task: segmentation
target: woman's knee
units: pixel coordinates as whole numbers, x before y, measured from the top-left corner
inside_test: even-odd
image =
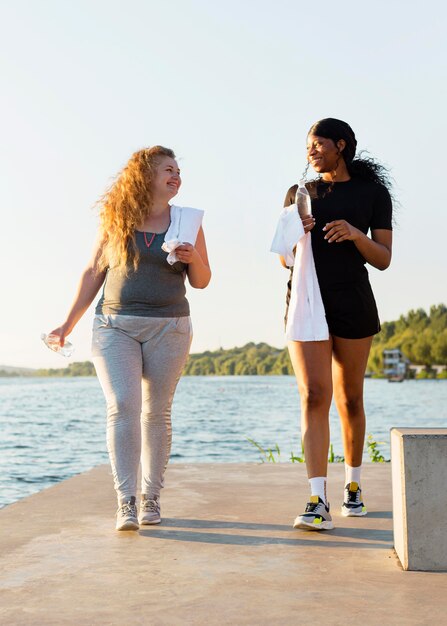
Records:
[[[307,409],[316,409],[330,406],[332,390],[318,383],[313,383],[306,385],[300,385],[299,392],[302,406]]]
[[[346,394],[339,394],[336,398],[337,409],[349,417],[363,417],[364,412],[363,395],[362,393],[350,393]]]
[[[166,425],[170,425],[171,421],[171,403],[168,405],[152,405],[149,403],[143,403],[141,414],[141,421],[143,425],[155,426]]]
[[[109,421],[116,421],[139,418],[141,413],[141,401],[139,398],[135,398],[133,395],[125,393],[115,396],[107,402],[107,415]]]

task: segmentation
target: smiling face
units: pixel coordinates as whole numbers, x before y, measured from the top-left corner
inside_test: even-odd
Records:
[[[326,138],[315,135],[309,135],[307,139],[307,158],[314,170],[318,173],[334,172],[343,161],[342,151],[346,145],[345,141],[341,139],[336,143],[331,139]]]
[[[170,157],[163,157],[156,169],[156,174],[153,180],[152,186],[154,199],[157,197],[169,200],[177,194],[181,185],[180,170],[176,161],[176,160]]]

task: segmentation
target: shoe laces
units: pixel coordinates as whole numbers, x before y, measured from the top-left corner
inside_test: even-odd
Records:
[[[315,512],[318,507],[319,507],[321,503],[320,501],[317,503],[311,502],[307,503],[306,509],[305,511],[306,513],[311,512],[311,513]]]
[[[159,513],[160,509],[159,500],[157,499],[144,499],[141,504],[141,509],[145,512],[150,512]]]
[[[356,491],[350,491],[348,487],[345,490],[345,500],[347,503],[360,504],[360,497],[361,491],[359,487]]]
[[[131,515],[136,517],[137,513],[136,505],[129,501],[130,502],[123,503],[119,508],[117,512],[123,516]]]

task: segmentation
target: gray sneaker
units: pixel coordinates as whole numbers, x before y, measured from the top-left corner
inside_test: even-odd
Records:
[[[323,500],[317,496],[311,496],[304,514],[297,516],[292,527],[297,528],[320,531],[323,530],[330,530],[334,528],[331,516],[329,512],[329,504],[326,506]]]
[[[139,526],[137,516],[136,499],[133,495],[127,502],[123,502],[119,507],[116,514],[117,518],[116,525],[116,530],[120,531],[123,530],[138,530]]]
[[[367,510],[362,500],[361,490],[357,482],[350,482],[345,486],[344,500],[341,511],[342,515],[346,517],[355,516],[355,517],[364,516],[367,514]]]
[[[141,525],[149,525],[158,524],[161,522],[160,509],[160,500],[159,496],[153,496],[153,498],[149,498],[145,495],[142,495],[140,505],[140,510],[139,521]]]

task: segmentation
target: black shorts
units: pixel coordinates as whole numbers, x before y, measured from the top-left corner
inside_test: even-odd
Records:
[[[361,339],[377,334],[381,329],[375,299],[367,276],[353,283],[342,283],[328,287],[320,288],[330,335],[350,339]],[[289,279],[286,300],[285,324],[286,324],[291,291],[291,279]]]
[[[380,323],[376,303],[369,281],[367,277],[353,283],[344,283],[320,289],[330,334],[341,338],[354,339],[366,338],[380,332]]]

